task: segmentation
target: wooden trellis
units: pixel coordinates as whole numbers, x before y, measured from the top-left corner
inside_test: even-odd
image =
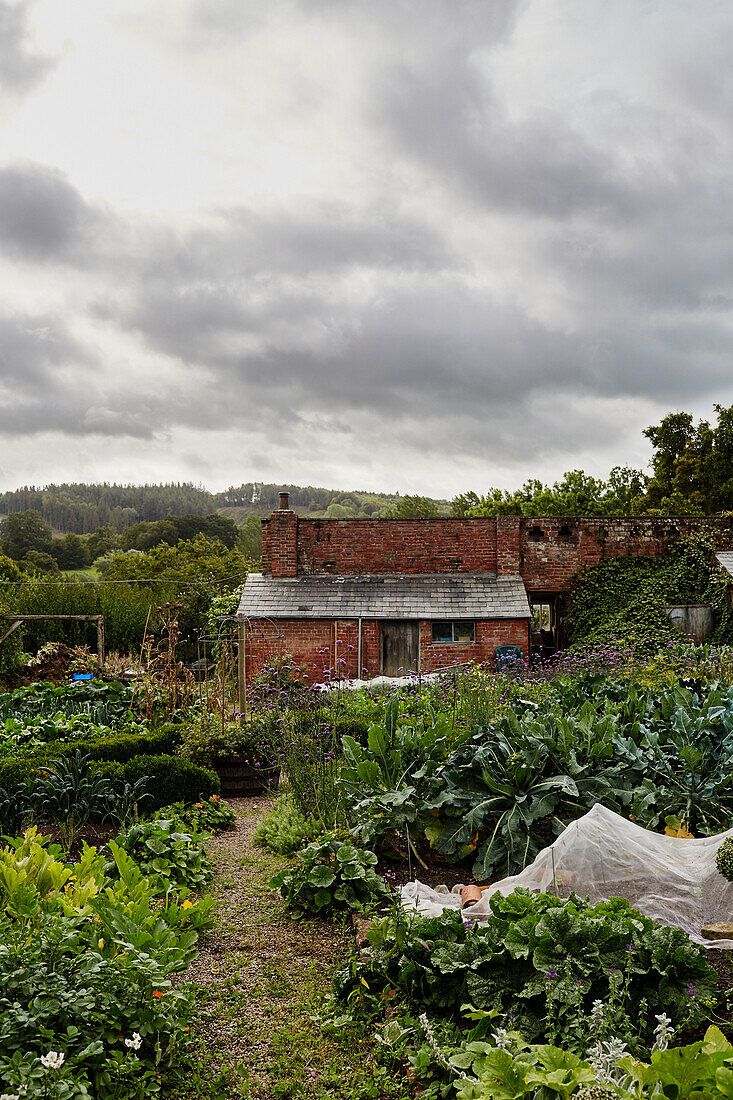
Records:
[[[105,657],[104,615],[41,614],[15,615],[11,614],[0,614],[0,618],[4,618],[12,624],[0,638],[0,645],[26,621],[36,621],[47,620],[58,621],[62,620],[95,622],[97,631],[97,652],[99,669],[103,669]]]

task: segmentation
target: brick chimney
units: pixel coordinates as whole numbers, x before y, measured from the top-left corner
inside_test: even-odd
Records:
[[[297,576],[297,544],[298,516],[289,506],[289,495],[287,491],[281,491],[279,495],[279,505],[269,519],[263,521],[262,526],[263,543],[262,556],[263,572],[275,577]]]

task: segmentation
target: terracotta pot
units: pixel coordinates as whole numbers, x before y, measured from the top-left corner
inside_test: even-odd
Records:
[[[481,900],[482,894],[481,888],[475,885],[468,885],[461,888],[460,893],[462,910],[472,905]]]
[[[218,759],[214,767],[221,781],[221,796],[226,797],[240,797],[253,796],[276,791],[278,789],[281,770],[279,766],[256,768],[245,762],[244,757],[232,756]]]

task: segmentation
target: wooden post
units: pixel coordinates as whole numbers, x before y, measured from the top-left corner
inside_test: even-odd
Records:
[[[245,620],[242,614],[237,614],[238,634],[238,702],[240,714],[240,724],[243,724],[246,710],[246,665],[245,642]]]
[[[22,620],[15,620],[11,625],[7,631],[0,637],[0,644],[4,641],[17,629],[22,626]]]
[[[99,672],[102,673],[105,661],[105,635],[104,616],[100,615],[97,619],[97,649]]]

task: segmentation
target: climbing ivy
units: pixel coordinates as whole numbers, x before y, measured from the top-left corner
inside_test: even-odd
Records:
[[[712,531],[679,538],[665,557],[657,558],[645,556],[609,558],[594,566],[580,568],[573,581],[570,604],[565,623],[569,645],[621,640],[637,643],[659,643],[680,637],[661,607],[672,604],[710,604],[713,610],[714,630],[711,640],[720,643],[733,643],[733,609],[731,605],[733,579],[721,569],[715,559],[715,552],[720,548],[718,536]]]

